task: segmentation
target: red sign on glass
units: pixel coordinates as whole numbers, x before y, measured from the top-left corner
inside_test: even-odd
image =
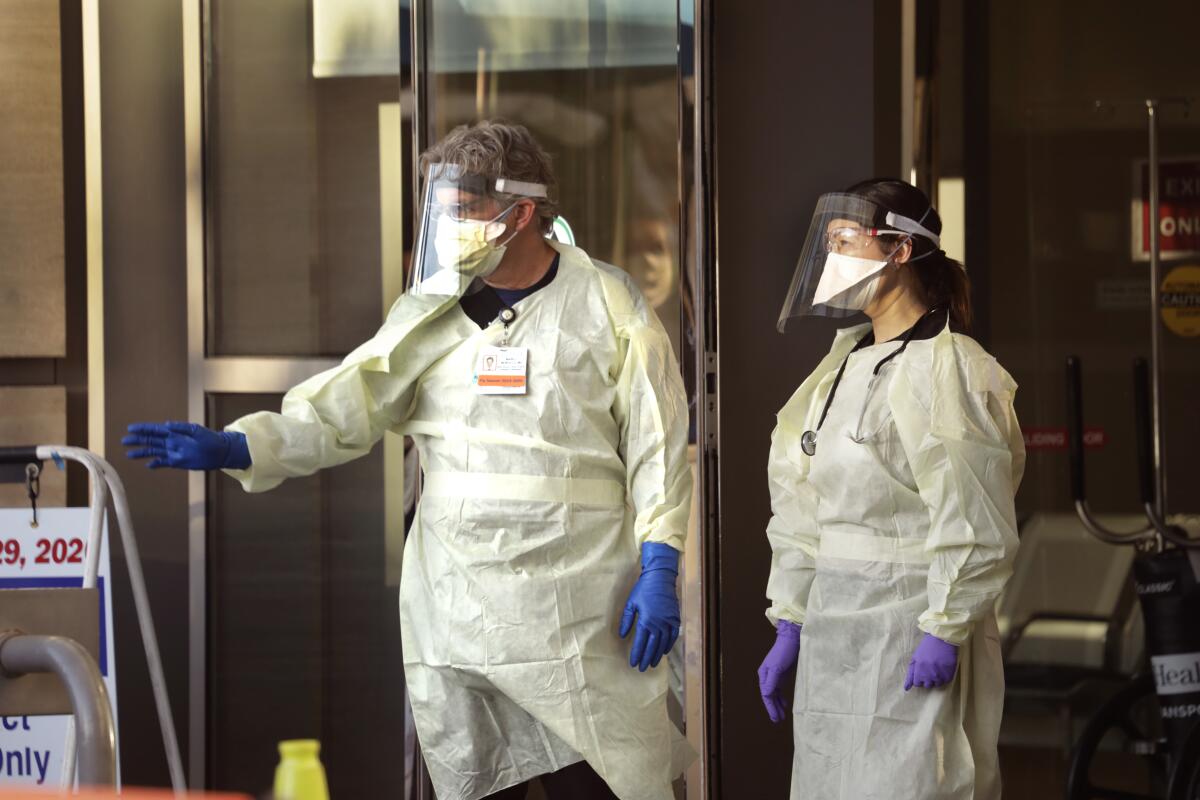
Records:
[[[1067,450],[1069,443],[1067,427],[1022,427],[1025,446],[1027,451],[1038,450]],[[1107,443],[1106,433],[1102,428],[1094,427],[1086,427],[1083,437],[1085,447],[1094,449],[1104,447]]]
[[[1191,157],[1184,159],[1166,159],[1159,163],[1159,240],[1161,257],[1165,260],[1189,257],[1200,255],[1200,157]],[[1132,207],[1132,256],[1135,261],[1148,261],[1150,256],[1150,237],[1149,170],[1148,161],[1135,161],[1134,176],[1135,192]]]

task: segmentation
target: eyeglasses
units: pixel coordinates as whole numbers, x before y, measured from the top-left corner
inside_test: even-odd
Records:
[[[841,227],[827,231],[823,239],[823,247],[825,252],[845,253],[850,252],[862,252],[870,243],[870,239],[882,235],[908,237],[905,233],[897,231],[872,228],[846,227]]]
[[[430,206],[433,216],[449,216],[453,221],[478,220],[488,220],[492,214],[492,210],[495,204],[491,198],[481,197],[470,201],[449,203],[432,202]]]
[[[432,200],[430,207],[433,217],[444,215],[457,222],[472,220],[477,221],[492,221],[521,202],[530,200],[526,198],[517,198],[504,208],[500,201],[491,197],[481,197],[470,201],[451,203],[442,203]],[[503,207],[499,215],[495,214],[494,209]]]

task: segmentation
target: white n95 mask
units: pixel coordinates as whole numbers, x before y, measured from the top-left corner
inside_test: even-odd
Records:
[[[499,220],[509,213],[515,206],[515,203],[490,220],[455,220],[447,215],[441,216],[437,222],[434,245],[440,267],[471,277],[485,277],[495,271],[504,255],[505,246],[495,242],[507,229],[507,225]]]
[[[867,259],[829,252],[812,302],[846,310],[863,310],[869,305],[875,294],[881,278],[881,272],[890,261]]]

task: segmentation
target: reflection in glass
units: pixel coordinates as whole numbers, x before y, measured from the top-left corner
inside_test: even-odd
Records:
[[[209,477],[208,538],[208,775],[212,788],[260,794],[269,784],[271,766],[277,762],[276,743],[283,739],[319,738],[332,796],[359,797],[403,797],[404,696],[395,588],[385,582],[382,447],[366,457],[308,478],[292,479],[268,493],[251,495],[219,472]],[[280,407],[278,395],[210,395],[209,424],[218,428],[249,412]]]
[[[958,44],[978,81],[963,88],[965,127],[973,134],[962,138],[966,185],[966,247],[990,348],[1020,384],[1016,409],[1026,433],[1028,463],[1017,506],[1022,522],[1022,543],[1008,591],[1002,600],[1008,684],[1001,744],[1006,793],[1034,798],[1061,797],[1069,754],[1087,724],[1130,685],[1130,676],[1146,667],[1140,605],[1132,583],[1130,550],[1098,542],[1084,530],[1073,508],[1064,442],[1066,415],[1064,365],[1067,354],[1081,357],[1086,427],[1098,433],[1087,450],[1087,485],[1092,507],[1109,528],[1134,531],[1146,523],[1139,509],[1131,384],[1133,357],[1149,355],[1152,318],[1147,267],[1134,253],[1139,170],[1148,155],[1145,97],[1200,96],[1200,78],[1187,65],[1186,34],[1199,21],[1196,3],[1156,0],[1136,11],[1116,5],[1085,32],[1070,23],[1070,10],[1017,0],[1000,12],[967,3],[941,4],[967,14],[969,39]],[[1195,485],[1199,428],[1192,424],[1196,367],[1193,343],[1164,330],[1163,364],[1170,481],[1179,488]],[[1102,786],[1144,796],[1162,793],[1162,765],[1137,753],[1126,736],[1106,737],[1092,778]],[[1162,159],[1195,157],[1199,120],[1164,106],[1159,143]],[[1172,501],[1172,510],[1195,514],[1194,504],[1186,494]],[[1146,26],[1150,19],[1171,19],[1170,26]],[[1077,54],[1067,65],[1062,53]]]
[[[555,158],[562,216],[569,221],[578,245],[594,257],[627,269],[644,289],[679,349],[679,263],[677,21],[675,2],[505,2],[501,0],[468,0],[460,3],[428,3],[428,109],[423,110],[426,144],[437,140],[455,126],[484,118],[507,118],[527,126]]]
[[[396,104],[401,90],[398,51],[389,64],[374,57],[380,43],[365,35],[383,7],[399,25],[399,0],[335,5],[294,0],[273,3],[207,0],[205,97],[208,303],[207,350],[209,355],[335,356],[344,354],[374,333],[378,320],[381,233],[379,117],[381,105]],[[309,41],[315,24],[320,58],[315,58]]]

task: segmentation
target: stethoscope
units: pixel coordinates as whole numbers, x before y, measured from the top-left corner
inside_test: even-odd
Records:
[[[936,306],[927,311],[906,333],[899,347],[876,363],[865,394],[862,408],[854,434],[850,434],[850,438],[860,445],[867,440],[862,434],[862,427],[871,398],[881,370],[887,364],[904,352],[920,326],[921,321],[942,309]],[[818,434],[827,416],[851,355],[864,348],[874,344],[874,332],[870,331],[858,342],[842,362],[826,400],[816,430],[808,430],[803,433],[801,439],[801,450],[810,457],[815,455]]]

